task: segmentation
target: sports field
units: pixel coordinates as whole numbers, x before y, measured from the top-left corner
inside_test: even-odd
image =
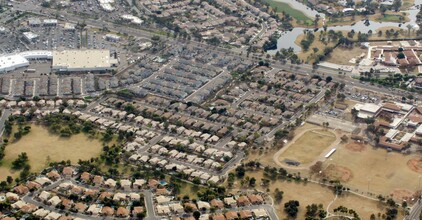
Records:
[[[387,150],[366,145],[357,144],[352,142],[338,148],[336,153],[329,159],[324,162],[324,174],[333,179],[338,179],[344,182],[344,184],[353,189],[363,192],[369,192],[374,194],[391,195],[399,199],[409,192],[414,192],[420,188],[420,177],[422,174],[418,169],[422,164],[421,160],[421,155],[406,155],[394,152],[388,152]]]
[[[297,139],[293,139],[289,145],[285,146],[286,150],[280,155],[280,160],[281,162],[287,159],[296,161],[302,164],[307,164],[312,162],[325,150],[336,140],[335,134],[327,130],[321,129],[313,130],[307,131],[301,135]]]
[[[102,147],[101,142],[95,139],[91,139],[82,133],[80,134],[74,135],[69,138],[60,138],[59,136],[50,134],[46,128],[36,125],[31,125],[31,129],[30,133],[24,136],[19,140],[6,146],[5,156],[0,167],[0,180],[4,180],[9,175],[16,177],[19,175],[19,171],[14,172],[10,169],[12,161],[15,160],[20,153],[26,152],[29,158],[29,163],[31,166],[31,172],[39,172],[47,165],[47,161],[53,162],[54,161],[71,160],[72,163],[76,163],[80,159],[84,160],[89,159],[92,157],[96,157],[101,153]]]

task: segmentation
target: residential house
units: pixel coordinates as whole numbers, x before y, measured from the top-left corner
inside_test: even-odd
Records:
[[[93,182],[95,185],[95,186],[99,186],[103,185],[104,181],[104,178],[101,176],[96,175],[95,177],[94,175]]]
[[[245,206],[250,205],[250,202],[247,196],[240,196],[237,200],[237,205],[240,206]]]
[[[255,194],[250,194],[252,195],[248,195],[247,197],[251,203],[255,205],[261,204],[265,201],[264,200],[261,195]]]
[[[233,199],[233,197],[228,197],[224,198],[224,203],[227,205],[232,207],[236,205],[237,204],[236,200]]]
[[[53,170],[49,172],[48,171],[47,176],[48,178],[54,181],[58,180],[60,178],[60,174],[55,170]]]
[[[160,183],[159,182],[158,180],[153,179],[149,179],[148,182],[148,187],[151,189],[156,189]]]
[[[129,216],[129,210],[123,207],[119,207],[116,212],[116,216],[119,217],[125,218],[125,217]]]
[[[132,186],[132,182],[130,180],[124,179],[120,181],[121,187],[125,190],[129,190]]]
[[[226,220],[225,216],[221,213],[217,213],[219,214],[214,214],[209,218],[212,220]]]
[[[86,205],[83,203],[79,202],[75,204],[73,208],[75,210],[80,213],[84,213],[87,208],[88,208],[87,205]]]
[[[144,184],[145,186],[146,182],[144,179],[136,179],[134,183],[133,182],[133,187],[136,188],[141,189],[143,186]]]
[[[101,210],[101,215],[104,216],[113,216],[115,211],[114,210],[114,209],[108,206],[104,206]]]
[[[55,207],[56,206],[61,203],[61,199],[57,196],[53,196],[53,197],[49,199],[47,203],[50,205]]]
[[[29,188],[21,184],[13,188],[13,191],[18,194],[21,195],[23,195],[29,192]]]
[[[115,188],[117,183],[116,181],[110,178],[108,179],[104,182],[104,185],[109,188]],[[95,180],[95,177],[94,178]]]
[[[217,209],[221,209],[224,208],[224,204],[223,201],[215,199],[214,199],[210,201],[210,205],[215,208]]]
[[[72,167],[64,167],[62,173],[62,174],[64,177],[65,178],[71,178],[73,176],[74,170]]]
[[[188,203],[184,203],[184,206],[186,210],[191,210],[193,213],[193,211],[197,211],[198,210],[196,205],[194,203],[186,202]]]
[[[203,211],[208,210],[211,208],[210,203],[202,201],[197,201],[197,203],[198,209]]]
[[[238,219],[238,215],[236,211],[229,211],[225,213],[225,216],[227,220],[233,220]]]
[[[91,174],[87,172],[83,172],[80,176],[80,181],[84,183],[88,183],[89,182],[91,178]]]
[[[134,217],[137,217],[144,212],[144,208],[140,206],[135,206],[137,207],[133,207],[132,214]]]
[[[38,197],[41,201],[46,201],[51,197],[51,193],[46,191],[42,191]]]

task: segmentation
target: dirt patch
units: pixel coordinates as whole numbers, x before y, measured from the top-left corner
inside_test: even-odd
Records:
[[[351,143],[350,143],[345,146],[346,148],[346,149],[356,152],[361,152],[365,150],[366,149],[366,145],[362,144],[364,143],[353,142]]]
[[[412,159],[408,160],[407,165],[411,170],[418,173],[422,173],[422,158],[418,159]]]
[[[333,165],[335,164],[331,164],[323,171],[323,175],[332,180],[339,180],[342,182],[348,182],[353,177],[352,172],[349,168],[343,166]]]
[[[401,201],[405,200],[410,202],[413,197],[414,199],[415,193],[409,190],[403,189],[395,189],[391,194],[392,198],[396,201]]]

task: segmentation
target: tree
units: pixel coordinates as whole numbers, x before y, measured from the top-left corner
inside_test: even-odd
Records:
[[[29,160],[27,155],[26,152],[23,152],[17,156],[19,157],[14,161],[12,163],[12,169],[18,170],[22,168],[27,164],[28,160]]]
[[[392,6],[393,10],[397,11],[396,12],[400,10],[400,8],[402,5],[402,1],[400,0],[394,0]]]
[[[410,36],[411,31],[413,28],[414,27],[410,24],[409,24],[406,26],[408,30],[408,36]]]
[[[397,58],[400,59],[404,59],[405,57],[405,56],[403,52],[399,52],[401,53],[398,53]]]
[[[315,164],[310,167],[310,170],[312,174],[315,174],[320,172],[321,170],[322,172],[322,167],[323,163],[321,161],[317,161]]]
[[[381,5],[380,7],[380,11],[381,15],[385,16],[385,12],[387,11],[387,7],[385,5]]]
[[[327,84],[328,83],[332,81],[333,78],[331,76],[327,76],[326,79]]]
[[[290,200],[290,201],[284,204],[284,211],[291,217],[295,218],[297,216],[299,204],[299,201],[295,200]]]
[[[14,183],[13,182],[13,178],[11,176],[7,176],[7,180],[6,180],[8,184]]]
[[[252,187],[254,187],[256,183],[256,179],[253,177],[251,178],[250,178],[249,182],[249,186]]]
[[[326,217],[327,213],[323,208],[323,206],[322,204],[316,205],[318,204],[311,204],[306,207],[306,212],[305,216],[307,220],[319,219],[323,219]]]
[[[241,166],[240,166],[235,169],[236,171],[237,177],[239,178],[243,178],[245,174],[245,170],[242,164]]]
[[[276,188],[274,193],[274,197],[277,202],[280,202],[283,198],[284,192],[279,190],[280,189]]]
[[[155,35],[150,39],[154,41],[159,41],[160,39],[160,37],[156,35]]]
[[[404,201],[402,202],[402,206],[405,210],[406,209],[408,205],[406,201]]]
[[[196,219],[199,219],[201,215],[202,214],[198,211],[194,211],[193,213],[193,217]]]

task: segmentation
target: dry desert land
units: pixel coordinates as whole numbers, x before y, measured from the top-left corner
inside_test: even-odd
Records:
[[[29,158],[29,162],[32,172],[39,172],[47,166],[47,158],[49,158],[51,162],[56,161],[69,160],[73,163],[76,163],[79,159],[86,160],[97,156],[101,153],[102,147],[101,142],[95,139],[92,139],[81,133],[70,137],[71,138],[61,138],[56,135],[50,134],[46,128],[38,125],[31,125],[31,130],[29,134],[24,136],[19,140],[6,146],[5,157],[1,166],[0,167],[0,180],[5,180],[8,175],[15,177],[19,175],[19,171],[11,171],[10,168],[12,161],[16,159],[21,152],[26,152]]]

